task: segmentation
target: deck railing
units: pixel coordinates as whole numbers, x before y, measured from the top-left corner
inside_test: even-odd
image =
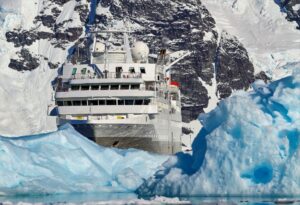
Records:
[[[100,76],[93,74],[78,74],[72,75],[72,79],[125,79],[142,78],[142,74],[140,73],[122,72],[103,72],[101,76]]]

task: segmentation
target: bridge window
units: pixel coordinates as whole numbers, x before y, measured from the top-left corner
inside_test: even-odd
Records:
[[[64,106],[72,106],[72,101],[64,101]]]
[[[101,90],[109,90],[109,85],[101,85]]]
[[[140,67],[140,71],[142,74],[146,74],[146,72],[145,67]]]
[[[87,101],[81,101],[82,106],[87,106]]]
[[[91,90],[99,90],[99,85],[92,85],[91,88]]]
[[[91,106],[95,106],[98,105],[98,100],[91,100],[87,103]]]
[[[125,105],[134,105],[134,100],[125,100]]]
[[[73,106],[81,106],[81,101],[73,101]]]
[[[81,88],[81,90],[89,90],[90,86],[88,85],[82,85]]]
[[[129,72],[131,73],[135,73],[135,68],[133,67],[129,67]]]
[[[99,105],[105,105],[105,103],[106,105],[105,100],[99,100]]]
[[[135,100],[135,105],[143,105],[143,100]]]
[[[125,100],[118,100],[118,105],[125,105]]]
[[[129,87],[131,86],[127,85],[121,85],[121,90],[129,90]]]
[[[131,87],[132,90],[136,90],[140,89],[140,85],[138,84],[132,84]]]
[[[119,90],[119,85],[111,85],[111,90]]]
[[[63,106],[63,101],[57,101],[57,105],[59,106]]]
[[[80,90],[80,86],[76,85],[72,85],[71,88],[71,90]]]
[[[116,100],[108,100],[106,101],[107,105],[116,105],[117,104]]]
[[[144,101],[144,105],[149,105],[151,101],[150,99],[145,99]]]
[[[81,74],[84,75],[86,74],[87,68],[83,68],[81,71]]]

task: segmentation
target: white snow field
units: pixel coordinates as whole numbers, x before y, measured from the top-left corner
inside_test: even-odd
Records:
[[[5,33],[14,29],[28,30],[33,29],[37,29],[40,31],[48,31],[48,29],[42,25],[36,26],[33,22],[34,18],[40,11],[44,10],[48,5],[46,0],[16,0],[12,1],[4,0],[0,0],[0,102],[0,134],[8,136],[15,136],[28,135],[47,132],[56,130],[56,124],[54,119],[47,116],[48,107],[51,103],[52,91],[51,83],[55,78],[57,74],[57,70],[51,70],[48,65],[49,62],[62,64],[61,63],[65,62],[68,52],[68,48],[65,50],[59,48],[55,48],[49,40],[38,40],[30,46],[24,46],[38,58],[41,65],[33,71],[21,72],[16,71],[8,67],[11,58],[16,58],[16,52],[20,48],[15,48],[13,43],[7,43]],[[67,28],[79,24],[78,15],[73,8],[77,1],[73,0],[68,4],[69,8],[61,8],[63,12],[59,17],[58,21],[73,19],[66,27]]]
[[[232,196],[289,195],[300,195],[300,174],[299,170],[300,156],[300,67],[296,67],[293,76],[282,79],[267,86],[262,82],[257,82],[253,85],[254,91],[249,93],[239,92],[232,97],[220,102],[219,106],[211,112],[200,116],[203,127],[193,143],[193,155],[179,153],[164,164],[163,169],[158,171],[155,175],[139,188],[138,193],[142,195],[189,196],[207,196],[211,195]]]
[[[69,125],[65,125],[56,132],[52,133],[33,136],[14,138],[10,138],[0,137],[0,195],[48,194],[69,193],[84,193],[88,192],[92,193],[107,192],[132,192],[142,184],[144,180],[153,175],[157,168],[169,157],[150,154],[144,151],[135,150],[131,149],[127,150],[121,150],[105,148],[98,146],[78,133]]]
[[[300,31],[296,29],[297,24],[289,22],[285,19],[286,14],[281,12],[279,6],[272,0],[202,0],[201,2],[205,5],[216,21],[216,24],[219,31],[225,30],[231,34],[237,36],[247,49],[255,67],[256,72],[263,70],[267,72],[274,79],[278,79],[288,74],[290,72],[284,68],[285,65],[300,61]]]

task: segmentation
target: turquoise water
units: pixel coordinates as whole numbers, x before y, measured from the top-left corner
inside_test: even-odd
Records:
[[[64,204],[68,203],[77,204],[87,203],[108,202],[107,204],[114,204],[114,201],[123,201],[125,205],[126,202],[138,199],[137,195],[133,193],[97,193],[83,194],[77,193],[79,194],[60,194],[54,195],[32,196],[0,196],[0,205],[4,202],[10,202],[14,204],[22,202],[29,203],[57,204]],[[183,197],[179,199],[183,201],[188,201],[192,204],[197,204],[212,205],[216,204],[227,205],[273,205],[287,204],[300,205],[300,197],[279,198],[275,197]],[[146,200],[151,200],[151,198],[142,198]]]

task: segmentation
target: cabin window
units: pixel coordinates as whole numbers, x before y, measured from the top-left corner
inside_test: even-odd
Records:
[[[91,90],[99,90],[99,85],[92,85],[91,88]]]
[[[140,85],[138,84],[135,84],[131,85],[131,87],[132,90],[136,90],[140,89]]]
[[[81,101],[82,106],[87,106],[87,101]]]
[[[99,105],[105,105],[105,103],[106,105],[105,100],[99,100]]]
[[[71,88],[71,90],[76,90],[74,91],[80,90],[80,86],[76,85],[72,85]]]
[[[129,87],[131,86],[127,85],[121,85],[121,90],[129,90]]]
[[[151,101],[150,99],[145,99],[144,101],[144,105],[149,105]]]
[[[63,101],[57,101],[57,105],[59,106],[63,106]]]
[[[146,72],[145,67],[140,67],[140,71],[142,74],[146,74]]]
[[[158,82],[160,80],[160,76],[158,74],[157,78]]]
[[[109,90],[109,85],[101,85],[101,90]]]
[[[107,100],[106,103],[107,101],[107,105],[116,105],[117,104],[116,100]]]
[[[76,75],[77,69],[78,68],[73,68],[72,73],[72,75]]]
[[[143,100],[135,100],[135,105],[143,105]]]
[[[91,100],[88,102],[90,106],[94,106],[98,105],[98,100]]]
[[[129,67],[129,72],[131,73],[135,73],[135,68],[133,67]]]
[[[125,100],[125,105],[134,105],[134,100]]]
[[[73,106],[81,106],[81,101],[73,101]]]
[[[90,86],[88,85],[82,85],[81,88],[81,90],[89,90]]]
[[[125,100],[118,100],[118,105],[125,105]]]
[[[64,104],[66,106],[72,106],[72,101],[65,101]]]
[[[114,90],[118,90],[119,89],[119,85],[111,85],[111,88],[109,89]]]

